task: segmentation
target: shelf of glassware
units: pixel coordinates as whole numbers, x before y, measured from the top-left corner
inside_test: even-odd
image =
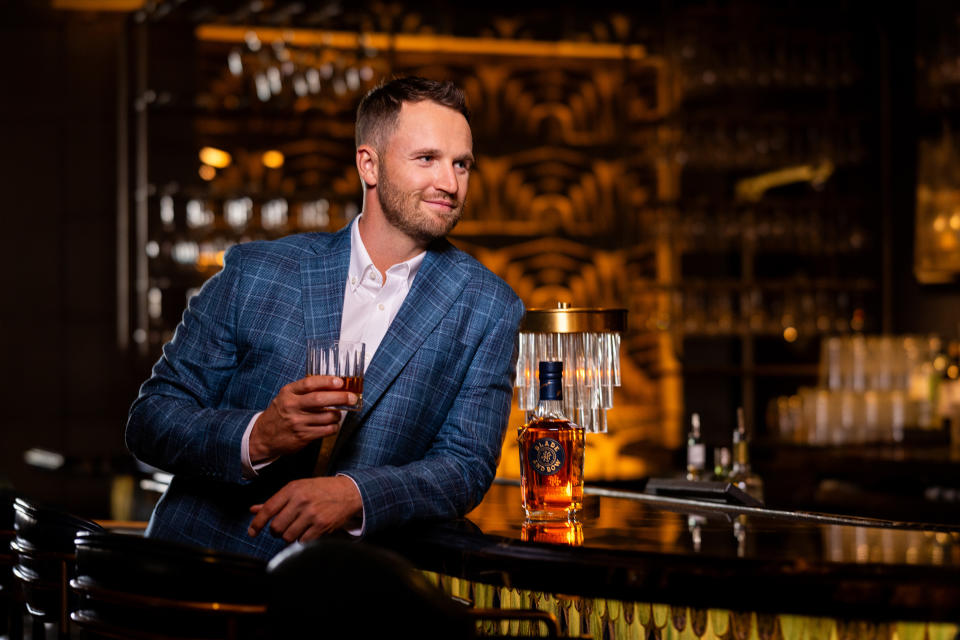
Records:
[[[143,249],[147,259],[146,313],[149,325],[148,342],[153,348],[169,340],[187,301],[205,281],[222,267],[226,251],[236,244],[256,240],[272,239],[299,232],[326,231],[340,227],[357,214],[356,204],[322,196],[315,193],[261,193],[257,195],[215,195],[203,190],[181,190],[175,194],[167,193],[151,198],[149,208],[148,239]]]
[[[918,439],[960,445],[960,340],[945,340],[937,335],[854,335],[832,336],[822,341],[817,384],[801,386],[793,393],[772,398],[767,409],[767,421],[770,432],[781,442],[800,445],[837,446],[876,444],[899,444]]]

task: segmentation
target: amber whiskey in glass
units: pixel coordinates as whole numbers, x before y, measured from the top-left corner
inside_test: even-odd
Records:
[[[519,429],[518,436],[521,474],[521,492],[524,510],[528,520],[573,520],[582,508],[583,497],[584,430],[563,415],[562,400],[562,361],[545,361],[539,363],[539,403],[530,421]]]

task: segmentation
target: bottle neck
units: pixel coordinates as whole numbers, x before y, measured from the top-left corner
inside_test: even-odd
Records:
[[[558,399],[545,399],[541,398],[534,412],[534,416],[537,418],[559,418],[564,417],[562,400]]]
[[[539,395],[539,399],[535,414],[537,418],[558,417],[563,417],[563,394],[562,375],[548,375],[542,368],[540,374]]]
[[[533,416],[537,418],[564,418],[563,411],[563,375],[556,366],[560,363],[553,363],[553,370],[549,370],[550,363],[540,362],[540,377],[539,400]]]

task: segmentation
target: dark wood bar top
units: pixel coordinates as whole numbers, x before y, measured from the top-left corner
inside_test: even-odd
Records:
[[[518,486],[498,481],[478,507],[461,520],[412,526],[377,537],[376,542],[400,552],[422,569],[473,581],[545,592],[696,607],[875,620],[911,620],[957,622],[960,618],[960,528],[947,525],[901,522],[737,506],[598,489],[588,496],[580,524],[557,523],[539,526],[524,522]]]

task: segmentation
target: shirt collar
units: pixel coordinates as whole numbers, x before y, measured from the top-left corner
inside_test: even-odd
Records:
[[[353,292],[364,282],[364,278],[368,277],[372,270],[377,271],[362,241],[359,229],[359,222],[362,214],[353,221],[351,228],[351,245],[350,264],[348,274],[348,284]],[[416,274],[425,258],[426,250],[410,259],[392,266],[387,271],[387,275],[396,274],[402,277],[405,275],[407,289],[411,287]]]

